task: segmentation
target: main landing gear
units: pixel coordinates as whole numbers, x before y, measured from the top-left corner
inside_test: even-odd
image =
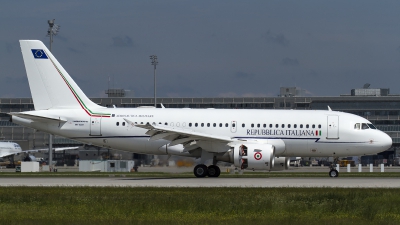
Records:
[[[217,177],[220,175],[220,171],[221,172],[219,167],[215,165],[211,165],[207,167],[207,166],[203,164],[198,164],[200,165],[195,166],[194,171],[194,175],[197,177],[207,177],[205,176],[212,177]]]
[[[337,177],[339,176],[339,172],[337,171],[335,167],[338,161],[338,160],[337,156],[335,159],[334,157],[334,161],[330,166],[329,176],[332,177]]]

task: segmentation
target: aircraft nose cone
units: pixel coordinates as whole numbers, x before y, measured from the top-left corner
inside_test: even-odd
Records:
[[[388,135],[387,134],[382,132],[382,134],[380,138],[380,142],[382,147],[382,151],[384,151],[388,149],[392,146],[392,138]]]

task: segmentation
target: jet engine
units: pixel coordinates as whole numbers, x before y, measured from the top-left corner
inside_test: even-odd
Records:
[[[275,171],[288,170],[290,166],[290,157],[275,157],[274,162],[274,167],[270,170]]]
[[[35,162],[36,161],[36,157],[32,155],[28,155],[22,160],[26,162],[29,161]]]
[[[269,170],[274,167],[275,151],[274,145],[266,144],[253,144],[238,144],[232,147],[230,152],[230,156],[232,156],[229,161],[234,163],[235,166],[242,169],[263,170]]]

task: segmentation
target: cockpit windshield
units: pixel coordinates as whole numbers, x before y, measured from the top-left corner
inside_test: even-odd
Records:
[[[373,124],[369,123],[357,123],[354,125],[354,129],[358,130],[362,129],[360,130],[373,129],[377,129]]]

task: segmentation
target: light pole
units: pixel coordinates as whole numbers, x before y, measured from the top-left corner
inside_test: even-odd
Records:
[[[152,60],[151,65],[154,65],[154,106],[156,109],[156,67],[158,63],[157,58],[157,56],[155,55],[151,55],[150,58]]]
[[[59,30],[60,26],[54,23],[55,19],[51,20],[48,20],[49,28],[47,32],[47,36],[51,37],[50,38],[50,53],[52,50],[53,35],[57,35],[57,34]],[[49,134],[49,164],[50,170],[52,167],[52,159],[53,139],[53,135],[51,134]]]
[[[48,20],[49,28],[47,33],[47,36],[51,37],[50,38],[50,53],[52,50],[52,45],[53,39],[53,35],[57,35],[60,28],[60,26],[54,23],[55,19],[52,20]]]

